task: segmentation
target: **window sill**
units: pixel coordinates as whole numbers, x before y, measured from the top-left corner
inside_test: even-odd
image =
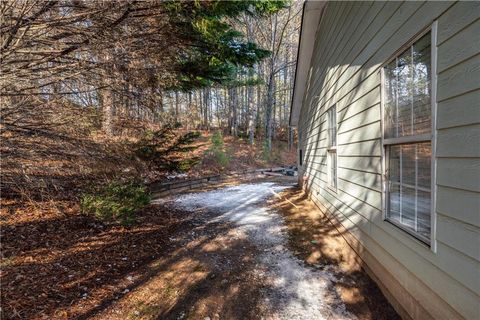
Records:
[[[427,249],[431,249],[431,240],[421,236],[413,231],[410,230],[401,224],[393,220],[386,218],[385,217],[384,221],[391,225],[392,225],[398,230],[408,235],[414,240],[419,243],[423,246],[429,248]]]

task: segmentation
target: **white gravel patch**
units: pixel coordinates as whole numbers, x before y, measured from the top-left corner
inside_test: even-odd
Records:
[[[239,234],[246,234],[249,238],[263,253],[258,258],[258,273],[265,278],[268,285],[264,292],[265,303],[269,312],[268,319],[355,319],[355,316],[346,311],[345,306],[336,294],[333,284],[336,279],[334,274],[328,271],[329,268],[317,269],[307,266],[290,252],[287,247],[286,227],[282,218],[278,213],[268,209],[265,200],[280,191],[290,187],[269,182],[245,184],[199,193],[193,193],[180,196],[175,201],[176,205],[186,210],[194,210],[200,208],[207,208],[220,213],[217,219],[233,222],[238,226],[237,230]]]

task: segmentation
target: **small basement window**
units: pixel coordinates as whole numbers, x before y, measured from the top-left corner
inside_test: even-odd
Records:
[[[327,136],[328,134],[327,157],[327,172],[328,186],[335,190],[337,189],[337,132],[336,109],[336,104],[327,111],[327,119],[328,129]]]
[[[386,172],[385,196],[386,204],[385,219],[425,242],[430,243],[431,234],[432,164],[432,64],[431,54],[432,32],[430,31],[413,43],[397,56],[383,68],[383,79],[382,83],[384,116],[384,143]]]

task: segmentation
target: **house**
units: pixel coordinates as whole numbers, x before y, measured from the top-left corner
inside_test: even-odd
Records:
[[[365,269],[377,283],[403,318],[424,319],[480,319],[480,2],[340,2],[308,1],[304,7],[290,124],[297,127],[299,139],[298,149],[299,179],[309,196],[336,225],[352,248],[359,256]]]

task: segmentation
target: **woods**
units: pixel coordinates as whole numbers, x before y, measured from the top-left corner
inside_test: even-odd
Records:
[[[163,125],[177,121],[181,127],[203,129],[219,128],[232,136],[249,136],[252,145],[256,138],[265,142],[270,153],[272,138],[288,138],[288,111],[292,90],[301,4],[281,1],[212,1],[190,2],[164,1],[107,1],[101,2],[79,1],[5,1],[1,3],[1,71],[2,127],[14,130],[44,129],[69,120],[53,118],[48,112],[57,113],[58,118],[66,116],[55,111],[61,105],[96,115],[96,125],[107,137],[122,135],[124,121],[131,120]]]
[[[67,198],[75,197],[92,181],[107,183],[111,180],[140,178],[149,183],[167,176],[189,171],[191,175],[201,175],[253,165],[264,166],[281,162],[292,153],[294,134],[288,125],[302,3],[298,2],[278,1],[115,1],[14,0],[0,2],[1,57],[0,70],[1,124],[3,167],[1,188],[3,192],[23,199],[58,198],[58,188],[70,194]],[[223,151],[227,157],[235,158],[240,151],[251,154],[251,159],[227,162],[231,167],[218,163],[214,164],[200,151],[201,141],[211,144],[210,136],[217,131],[228,140]],[[242,148],[232,148],[237,142]]]
[[[95,313],[105,301],[114,299],[125,290],[123,279],[132,272],[148,273],[149,263],[173,249],[167,242],[180,231],[188,234],[195,225],[154,202],[152,187],[157,183],[221,175],[296,163],[292,132],[288,125],[302,3],[270,0],[254,1],[196,1],[124,0],[100,1],[78,0],[7,0],[0,2],[0,143],[1,160],[0,209],[2,251],[0,256],[1,276],[1,318],[55,319],[86,318]]]

